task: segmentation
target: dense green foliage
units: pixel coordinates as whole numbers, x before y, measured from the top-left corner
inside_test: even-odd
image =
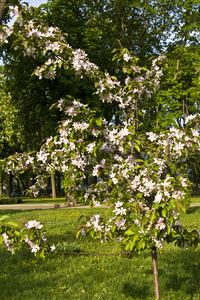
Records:
[[[0,205],[3,204],[15,204],[22,203],[22,198],[14,197],[16,198],[3,197],[1,198],[0,199]]]

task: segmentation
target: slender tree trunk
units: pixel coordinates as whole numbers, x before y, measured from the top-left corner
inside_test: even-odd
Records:
[[[56,194],[59,198],[60,197],[61,185],[61,175],[58,171],[56,174],[56,180],[57,178],[56,183]]]
[[[7,6],[8,0],[0,0],[0,24],[1,24],[3,17],[6,4]]]
[[[0,198],[2,198],[3,194],[3,176],[1,172],[0,174]]]
[[[185,99],[183,99],[183,128],[185,128]]]
[[[51,174],[51,178],[52,192],[52,197],[53,199],[56,198],[56,191],[55,178],[55,174],[53,174],[55,173]]]
[[[176,80],[178,75],[180,64],[180,53],[177,59],[177,64],[176,71],[174,76],[174,80]]]
[[[12,192],[12,188],[13,176],[11,172],[9,173],[8,184],[8,197],[11,197]]]
[[[157,254],[156,247],[153,247],[152,250],[152,257],[153,271],[154,285],[155,295],[155,299],[160,299],[159,284],[158,268],[157,263]]]
[[[21,193],[20,182],[18,178],[16,178],[17,182],[17,196],[20,197],[21,195]]]

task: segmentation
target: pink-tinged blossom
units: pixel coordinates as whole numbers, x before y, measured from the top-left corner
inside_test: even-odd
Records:
[[[96,144],[94,141],[93,143],[91,143],[86,146],[86,150],[88,153],[92,153],[93,152],[93,148],[97,145]]]
[[[152,241],[154,242],[156,247],[160,249],[162,248],[164,243],[164,239],[162,238],[159,240],[158,240],[154,237],[152,237]]]
[[[32,243],[31,248],[31,252],[35,253],[39,251],[40,249],[40,247],[36,244]]]
[[[125,230],[125,227],[126,219],[122,218],[121,220],[117,220],[115,223],[116,226],[120,229]]]
[[[164,222],[163,223],[164,219],[160,217],[158,220],[157,225],[156,223],[155,228],[159,230],[159,229],[162,230],[166,228],[166,226]]]
[[[128,61],[132,59],[132,56],[130,54],[126,53],[124,53],[123,56],[124,61],[128,62]]]
[[[16,4],[12,10],[13,15],[16,17],[20,15],[21,14],[21,10],[20,12],[17,5]]]
[[[41,67],[38,67],[35,73],[35,75],[39,77],[39,79],[42,79],[43,73],[45,69]]]
[[[93,167],[93,171],[92,175],[94,176],[98,176],[99,174],[99,168],[102,166],[100,165],[95,165],[97,166]]]
[[[55,251],[56,248],[54,244],[51,246],[50,245],[50,250],[53,251]]]
[[[88,128],[89,126],[89,124],[85,122],[74,122],[73,125],[72,125],[75,131],[82,130],[84,130]]]
[[[59,101],[58,99],[58,105],[57,106],[60,110],[61,112],[63,107],[64,102],[62,98],[61,97]]]
[[[87,56],[87,55],[84,50],[80,49],[79,49],[72,51],[73,56],[72,57],[72,65],[76,72],[76,74],[80,74],[81,75],[84,70],[86,73],[90,73],[92,75],[94,74],[94,70],[98,70],[98,68],[95,64],[88,61]]]
[[[31,220],[33,221],[29,221],[29,222],[25,224],[27,230],[28,229],[35,228],[36,229],[40,229],[44,226],[40,224],[40,222],[35,221],[37,220]]]
[[[100,134],[100,131],[95,129],[92,130],[92,134],[95,138],[96,137]]]
[[[171,180],[172,182],[173,178],[168,176],[168,177],[164,180],[165,181],[160,184],[164,187],[172,187],[171,184]]]
[[[84,167],[86,164],[84,157],[79,157],[81,156],[77,155],[76,158],[71,160],[71,163],[76,166],[82,170],[84,170]]]
[[[151,132],[147,132],[146,134],[148,137],[148,139],[152,142],[156,140],[157,139],[157,135],[155,133]]]
[[[54,70],[49,69],[48,72],[43,76],[47,79],[52,79],[50,80],[55,79],[56,75],[56,71]]]
[[[180,177],[180,182],[181,180],[182,187],[188,187],[188,182],[186,178]]]
[[[122,207],[124,203],[119,201],[118,200],[115,204],[116,209],[117,208]]]
[[[128,76],[125,80],[125,84],[127,85],[131,82],[131,78]]]
[[[125,209],[122,207],[117,208],[117,207],[112,211],[117,215],[122,215],[120,216],[125,215],[126,215],[126,213],[127,209]]]
[[[191,129],[192,133],[194,137],[199,137],[199,131],[195,129]]]
[[[162,200],[163,196],[161,192],[157,192],[157,193],[153,202],[156,203],[160,203]]]
[[[184,197],[186,194],[185,192],[179,191],[175,191],[172,193],[172,197],[176,199],[180,199]]]
[[[7,234],[5,233],[2,234],[3,238],[3,242],[7,247],[11,247],[12,245],[11,239],[10,241],[9,238]]]
[[[100,202],[96,200],[93,200],[93,203],[95,207],[100,207]]]
[[[137,219],[135,219],[134,222],[136,226],[140,227],[141,225],[139,220]]]
[[[101,230],[105,227],[100,223],[101,215],[94,215],[90,220],[90,221],[92,224],[94,228],[94,231],[103,231]]]
[[[191,121],[197,117],[199,115],[194,114],[196,115],[190,115],[185,118],[185,124],[186,124],[190,121]]]

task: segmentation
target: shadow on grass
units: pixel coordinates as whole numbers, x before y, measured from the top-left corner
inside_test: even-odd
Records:
[[[188,208],[188,209],[186,213],[187,214],[192,214],[196,212],[200,211],[200,207],[192,207]]]
[[[148,299],[147,297],[149,296],[150,292],[149,286],[146,285],[148,284],[143,283],[142,287],[138,287],[137,283],[136,282],[134,283],[125,283],[122,291],[123,293],[126,297],[132,297],[133,299],[140,297],[139,299],[144,300]]]
[[[20,212],[21,214],[22,210],[16,210],[18,209],[14,210],[0,210],[0,216],[5,215],[11,215],[20,214]],[[30,211],[28,210],[23,210],[23,213],[24,212]]]
[[[175,249],[165,252],[160,255],[158,263],[159,273],[161,286],[162,290],[164,288],[165,291],[170,291],[175,293],[179,296],[183,292],[183,297],[187,297],[191,296],[191,299],[193,299],[192,296],[198,294],[200,287],[200,251],[196,252],[192,247],[187,250],[182,250],[178,248],[173,248]],[[184,299],[184,298],[177,298],[180,299]],[[165,292],[167,296],[169,293],[168,294]]]

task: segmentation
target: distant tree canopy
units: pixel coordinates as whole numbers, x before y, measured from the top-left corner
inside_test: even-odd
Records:
[[[73,48],[81,48],[85,50],[91,61],[97,64],[103,72],[107,72],[122,79],[118,63],[112,64],[113,52],[114,48],[125,47],[140,59],[140,66],[149,66],[152,58],[162,53],[166,53],[166,67],[159,92],[151,99],[142,100],[137,103],[139,123],[144,125],[139,129],[145,131],[154,130],[159,131],[172,126],[184,126],[185,117],[189,114],[194,114],[199,111],[198,74],[197,67],[199,63],[199,38],[200,20],[199,11],[200,5],[197,1],[185,0],[138,1],[132,0],[104,0],[100,1],[86,0],[74,0],[70,1],[58,0],[51,0],[37,8],[31,8],[31,19],[46,23],[50,26],[58,26],[63,33],[67,33],[66,39]],[[113,120],[113,116],[117,114],[118,109],[116,105],[102,104],[94,94],[93,86],[88,79],[81,80],[72,73],[61,69],[55,80],[39,79],[30,75],[37,66],[42,64],[42,58],[35,59],[23,56],[12,49],[13,36],[3,51],[3,59],[6,64],[4,69],[6,90],[11,96],[11,101],[18,111],[17,115],[21,123],[21,132],[24,142],[24,149],[35,149],[40,146],[43,140],[54,132],[55,125],[61,118],[60,113],[49,109],[53,103],[61,97],[70,95],[95,109],[109,121]],[[11,4],[19,1],[7,1]]]
[[[200,2],[193,0],[169,0],[151,1],[143,0],[139,1],[133,0],[74,0],[70,1],[60,0],[50,0],[46,3],[37,8],[31,7],[28,13],[23,12],[23,17],[38,24],[44,24],[58,27],[63,33],[67,33],[66,40],[74,48],[80,48],[85,50],[90,60],[99,66],[100,70],[107,72],[121,80],[125,79],[118,61],[112,61],[114,55],[113,50],[124,46],[134,55],[139,58],[139,66],[144,67],[150,67],[152,58],[164,53],[166,56],[164,73],[159,91],[152,98],[138,100],[136,116],[138,126],[137,130],[141,132],[152,131],[159,132],[172,126],[184,127],[186,117],[191,114],[199,113],[199,88],[200,82],[199,77],[200,53],[199,40],[200,18]],[[1,47],[0,51],[4,66],[1,72],[0,99],[2,104],[0,113],[1,123],[1,159],[18,151],[25,151],[38,150],[46,138],[56,134],[56,125],[62,118],[62,113],[50,106],[60,98],[70,95],[95,109],[99,115],[103,116],[110,122],[115,122],[120,126],[120,120],[117,104],[102,103],[94,93],[94,87],[88,78],[82,79],[75,76],[73,72],[62,67],[54,80],[39,78],[31,75],[36,67],[44,63],[43,57],[36,58],[25,56],[15,48],[15,41],[17,37],[19,22],[16,26],[16,34],[9,37],[8,42]],[[20,1],[16,0],[4,1],[0,2],[0,24],[5,25],[10,20],[9,9],[16,4],[20,8]],[[199,172],[194,160],[191,167],[193,177]],[[4,115],[3,110],[9,112]]]

